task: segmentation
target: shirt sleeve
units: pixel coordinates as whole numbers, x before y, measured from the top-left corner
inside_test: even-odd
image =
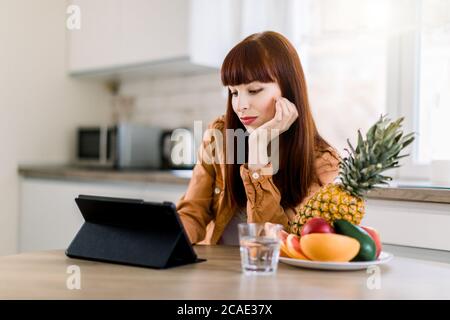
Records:
[[[212,137],[213,133],[208,130],[197,153],[197,162],[193,169],[193,173],[186,192],[180,199],[177,204],[177,209],[181,220],[191,242],[192,243],[197,243],[205,239],[206,232],[206,227],[210,221],[214,219],[214,215],[211,210],[216,175],[214,167],[214,162],[215,152]],[[218,120],[209,125],[208,129],[217,129]]]
[[[194,168],[192,177],[187,190],[177,203],[177,210],[191,243],[197,243],[203,240],[206,234],[206,226],[213,218],[212,214],[210,210],[210,206],[212,199],[212,186],[214,182],[214,178],[209,173],[207,169],[202,164],[197,164]]]
[[[256,170],[250,170],[246,164],[242,164],[240,168],[240,174],[243,182],[247,197],[247,210],[248,222],[268,222],[280,224],[286,229],[288,226],[288,217],[284,210],[280,204],[281,200],[281,195],[278,188],[274,185],[272,174],[266,174],[267,170],[272,170],[272,164],[270,163],[263,168]]]

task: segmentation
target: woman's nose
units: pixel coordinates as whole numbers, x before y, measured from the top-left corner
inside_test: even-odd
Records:
[[[247,109],[249,108],[248,101],[248,100],[242,97],[239,97],[238,104],[237,103],[238,107],[238,111],[248,110]]]
[[[243,105],[239,104],[237,110],[240,112],[244,111],[248,109],[248,105]]]

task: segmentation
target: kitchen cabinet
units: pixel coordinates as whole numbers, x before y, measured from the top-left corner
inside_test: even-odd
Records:
[[[366,203],[366,213],[361,224],[373,227],[379,231],[382,243],[412,247],[431,249],[437,250],[450,251],[450,235],[447,228],[450,224],[450,204],[446,203],[436,203],[412,201],[387,200],[379,199],[368,199]]]
[[[190,54],[192,61],[198,64],[213,67],[220,68],[227,53],[240,41],[251,34],[269,30],[279,32],[292,39],[304,26],[298,22],[299,16],[296,12],[303,13],[306,5],[305,1],[279,0],[217,0],[213,1],[207,0],[191,0],[190,23]]]
[[[291,0],[269,0],[265,1],[245,0],[169,0],[71,0],[71,4],[79,7],[80,29],[68,29],[68,70],[72,76],[117,77],[125,78],[129,76],[190,73],[210,71],[220,68],[225,56],[234,45],[251,33],[269,30],[281,32],[287,36],[292,36],[295,28],[293,9],[297,8]]]
[[[68,70],[71,75],[108,75],[126,73],[134,70],[140,72],[146,69],[153,73],[167,71],[165,65],[174,72],[190,71],[196,69],[189,61],[188,25],[189,19],[189,1],[183,0],[174,0],[168,1],[158,0],[72,0],[71,4],[79,7],[80,28],[68,30]]]
[[[240,39],[240,10],[241,6],[240,1],[232,0],[228,1],[220,0],[216,1],[200,0],[191,0],[189,37],[190,39],[190,53],[192,61],[197,64],[220,68],[224,58],[227,53]]]
[[[51,167],[20,167],[20,213],[19,248],[21,252],[28,251],[66,248],[84,221],[74,201],[75,197],[82,194],[117,197],[138,198],[150,201],[171,201],[176,203],[187,188],[192,172],[187,170],[167,172],[133,172],[92,170],[49,166]],[[366,204],[366,214],[361,224],[373,227],[379,231],[383,244],[439,250],[450,252],[450,235],[447,231],[450,224],[450,204],[445,192],[428,192],[401,188],[385,189],[370,192]],[[403,194],[403,200],[386,198],[387,193],[398,197]]]
[[[22,177],[20,184],[20,199],[19,248],[20,252],[24,252],[40,250],[61,249],[67,248],[70,242],[83,223],[83,219],[74,200],[80,194],[143,199],[149,201],[171,201],[176,203],[187,188],[187,184],[126,182],[80,181],[57,179],[43,179]]]

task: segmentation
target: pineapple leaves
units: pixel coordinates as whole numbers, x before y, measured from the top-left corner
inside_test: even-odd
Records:
[[[402,124],[404,116],[392,122],[386,115],[380,115],[379,120],[371,126],[363,138],[360,128],[357,132],[357,141],[356,148],[351,144],[349,139],[347,139],[348,148],[344,149],[349,155],[340,162],[340,177],[343,187],[354,195],[361,196],[378,184],[387,184],[392,178],[388,176],[381,175],[382,172],[390,169],[399,167],[398,160],[405,157],[409,156],[409,154],[399,156],[400,152],[406,147],[414,141],[416,133],[412,132],[405,135],[402,130]]]
[[[347,138],[347,142],[351,150],[352,154],[356,154],[356,152],[354,148],[350,142],[349,138],[348,140]]]

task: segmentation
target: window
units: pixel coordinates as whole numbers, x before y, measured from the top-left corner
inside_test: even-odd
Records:
[[[411,145],[410,152],[411,156],[403,167],[397,170],[397,177],[403,179],[412,179],[429,180],[431,176],[431,160],[450,160],[450,128],[448,124],[450,120],[450,26],[450,2],[446,0],[410,0],[414,5],[410,15],[411,23],[407,32],[399,37],[398,55],[401,61],[398,71],[399,86],[394,95],[398,103],[398,113],[408,117],[407,128],[418,133],[417,140]]]
[[[346,155],[347,139],[355,143],[358,128],[365,132],[380,115],[386,113],[388,62],[386,53],[388,49],[387,22],[390,4],[390,0],[304,0],[292,2],[297,6],[291,10],[295,13],[296,19],[292,19],[294,34],[289,35],[297,49],[304,68],[312,111],[319,130],[323,137],[335,147],[342,155]]]
[[[416,141],[403,152],[412,155],[401,160],[402,167],[388,174],[399,179],[430,179],[431,160],[450,159],[450,0],[244,0],[241,21],[242,36],[269,29],[281,32],[289,38],[297,49],[304,69],[312,111],[320,132],[342,155],[346,156],[347,138],[355,144],[357,130],[364,132],[383,114],[388,114],[392,120],[404,115],[404,132],[417,132]]]
[[[403,167],[390,174],[401,179],[430,179],[430,161],[434,159],[450,159],[450,0],[304,0],[296,2],[292,10],[299,19],[292,19],[294,33],[289,35],[297,48],[305,70],[312,109],[320,131],[324,137],[345,156],[346,138],[355,143],[357,129],[364,131],[383,113],[388,113],[392,119],[405,115],[404,132],[416,131],[418,135],[415,143],[406,151],[412,156],[402,160]]]
[[[422,1],[419,55],[419,93],[417,118],[418,116],[417,128],[420,134],[417,144],[417,163],[427,164],[432,160],[450,160],[450,1],[446,0],[437,1],[433,0]]]

